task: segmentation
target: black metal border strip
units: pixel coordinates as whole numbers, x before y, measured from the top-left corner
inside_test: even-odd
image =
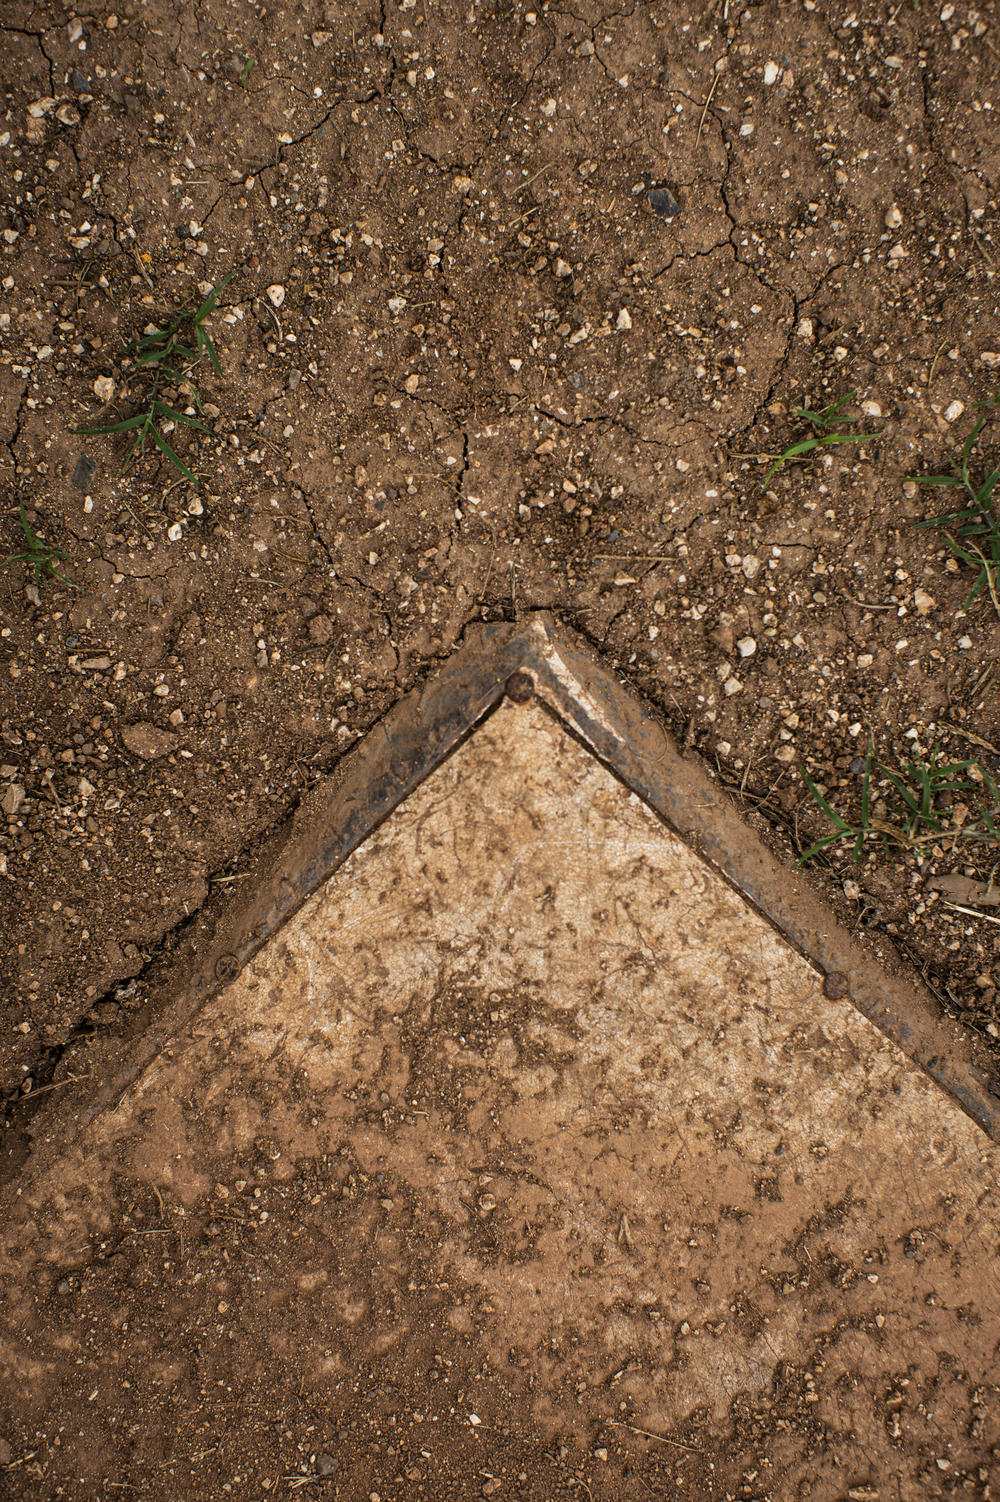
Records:
[[[734,805],[695,757],[684,757],[650,709],[569,630],[541,611],[512,624],[470,626],[461,647],[418,689],[404,697],[343,759],[334,772],[313,789],[255,862],[260,879],[247,901],[220,914],[210,933],[200,933],[173,957],[136,1027],[94,1073],[103,1076],[88,1096],[54,1104],[46,1143],[54,1152],[103,1110],[119,1102],[153,1059],[221,986],[229,982],[329,876],[501,703],[506,691],[514,701],[532,693],[616,776],[737,889],[822,976],[829,995],[844,995],[934,1081],[992,1138],[1000,1142],[1000,1096],[989,1056],[973,1035],[939,1014],[938,1004],[914,974],[891,975],[853,942],[800,871],[784,868],[743,822]]]

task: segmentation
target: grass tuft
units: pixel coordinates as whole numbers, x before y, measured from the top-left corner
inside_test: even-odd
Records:
[[[0,570],[23,562],[33,570],[35,587],[39,584],[44,572],[74,588],[80,587],[58,570],[55,562],[68,559],[68,555],[36,534],[30,526],[23,503],[19,501],[19,521],[26,543],[25,549],[0,561]]]
[[[167,423],[208,433],[212,430],[202,421],[164,400],[161,394],[167,388],[183,389],[200,413],[203,405],[190,377],[205,355],[217,373],[221,374],[221,367],[215,346],[204,324],[215,308],[220,294],[231,279],[231,272],[212,289],[196,310],[182,308],[162,327],[149,330],[126,347],[126,355],[131,357],[130,369],[142,387],[140,412],[114,423],[72,430],[88,436],[134,433],[134,438],[119,472],[124,473],[136,457],[151,447],[162,453],[184,478],[197,488],[202,482],[181,458],[166,437]]]
[[[851,841],[854,862],[860,862],[869,842],[876,841],[891,859],[894,850],[912,854],[924,846],[944,841],[1000,845],[1000,791],[989,771],[973,758],[947,762],[937,745],[925,758],[905,763],[894,770],[874,761],[873,750],[869,745],[862,772],[858,816],[850,819],[833,808],[804,769],[799,769],[812,798],[835,828],[803,852],[796,864],[804,864],[826,849],[843,841]]]
[[[857,396],[857,390],[848,393],[821,410],[816,411],[803,407],[794,409],[791,415],[801,423],[807,423],[812,430],[810,434],[794,442],[778,456],[765,475],[762,485],[765,489],[773,476],[786,462],[803,457],[817,449],[848,443],[857,443],[877,440],[878,435],[868,433],[858,434],[843,431],[844,426],[858,420],[844,416],[844,410]]]
[[[987,409],[977,420],[963,446],[959,460],[951,473],[943,475],[909,476],[905,479],[920,485],[962,488],[966,498],[966,506],[920,521],[918,527],[943,527],[946,545],[957,559],[976,570],[976,577],[962,609],[967,610],[984,588],[989,595],[996,613],[1000,618],[1000,515],[994,502],[994,492],[1000,477],[1000,470],[984,463],[978,480],[974,479],[970,467],[970,458],[1000,398],[977,404],[980,410]]]

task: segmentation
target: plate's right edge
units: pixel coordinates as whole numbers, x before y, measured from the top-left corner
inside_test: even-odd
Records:
[[[802,870],[783,866],[745,823],[733,802],[714,782],[696,758],[686,758],[642,700],[595,657],[592,651],[546,612],[529,617],[523,640],[523,669],[534,676],[536,694],[597,757],[756,908],[807,961],[950,1096],[994,1140],[1000,1142],[1000,1099],[996,1070],[985,1046],[958,1023],[943,1016],[934,997],[916,975],[893,976],[860,948],[811,885]]]

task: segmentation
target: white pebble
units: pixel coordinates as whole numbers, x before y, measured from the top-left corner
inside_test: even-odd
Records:
[[[861,410],[867,416],[875,418],[881,418],[883,414],[880,404],[871,399],[864,401],[861,405]]]
[[[285,300],[285,289],[283,285],[279,284],[273,284],[267,288],[267,295],[270,301],[275,308],[280,308]]]
[[[183,530],[180,523],[175,522],[167,529],[167,537],[169,541],[174,542],[181,540],[183,534]]]
[[[632,329],[632,321],[629,313],[627,309],[623,308],[618,313],[615,328],[619,331],[627,331]]]
[[[777,80],[780,75],[780,67],[773,61],[768,61],[763,72],[763,81],[766,86],[772,86]]]
[[[98,376],[93,383],[93,389],[99,400],[103,403],[107,404],[113,399],[115,392],[115,384],[112,378],[105,376]]]
[[[965,406],[963,402],[956,399],[950,403],[943,415],[947,423],[953,423],[965,412]]]
[[[727,696],[732,696],[741,692],[743,687],[742,683],[735,677],[731,677],[724,683],[724,691]]]
[[[752,582],[758,575],[763,565],[761,559],[753,555],[745,555],[742,560],[742,570],[748,581]]]
[[[884,223],[888,229],[893,230],[900,228],[903,222],[903,215],[899,208],[894,204],[889,208],[884,217]]]
[[[565,260],[561,258],[557,258],[554,263],[553,269],[556,276],[560,278],[569,278],[572,274],[572,269]]]
[[[798,336],[804,338],[809,339],[813,338],[814,328],[813,322],[810,318],[804,317],[799,320],[795,331]]]
[[[741,137],[750,137],[754,132],[754,126],[752,122],[746,121],[741,124],[739,132]]]
[[[752,656],[757,650],[757,643],[755,639],[751,637],[744,637],[736,643],[737,649],[741,657],[748,658]]]
[[[963,635],[958,641],[957,646],[962,650],[970,650],[973,644],[971,638],[967,635]]]

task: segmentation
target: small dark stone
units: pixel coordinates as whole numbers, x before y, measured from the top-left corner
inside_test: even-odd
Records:
[[[137,95],[130,93],[125,93],[123,100],[125,109],[127,114],[133,117],[137,116],[140,112],[141,108],[141,102]]]
[[[849,993],[849,985],[847,976],[840,972],[828,972],[824,979],[823,988],[824,994],[828,999],[839,1000],[846,998]]]
[[[649,190],[646,196],[650,205],[660,218],[664,220],[669,220],[679,214],[681,206],[670,190],[663,185]]]
[[[534,692],[534,681],[530,674],[520,671],[511,675],[506,682],[505,689],[507,697],[516,703],[526,703],[532,696]]]
[[[78,94],[92,93],[90,82],[87,79],[78,69],[74,68],[71,73],[70,78],[70,83],[73,90]]]
[[[96,462],[88,456],[82,455],[77,460],[71,479],[71,483],[76,489],[85,490],[89,485],[96,469]]]

